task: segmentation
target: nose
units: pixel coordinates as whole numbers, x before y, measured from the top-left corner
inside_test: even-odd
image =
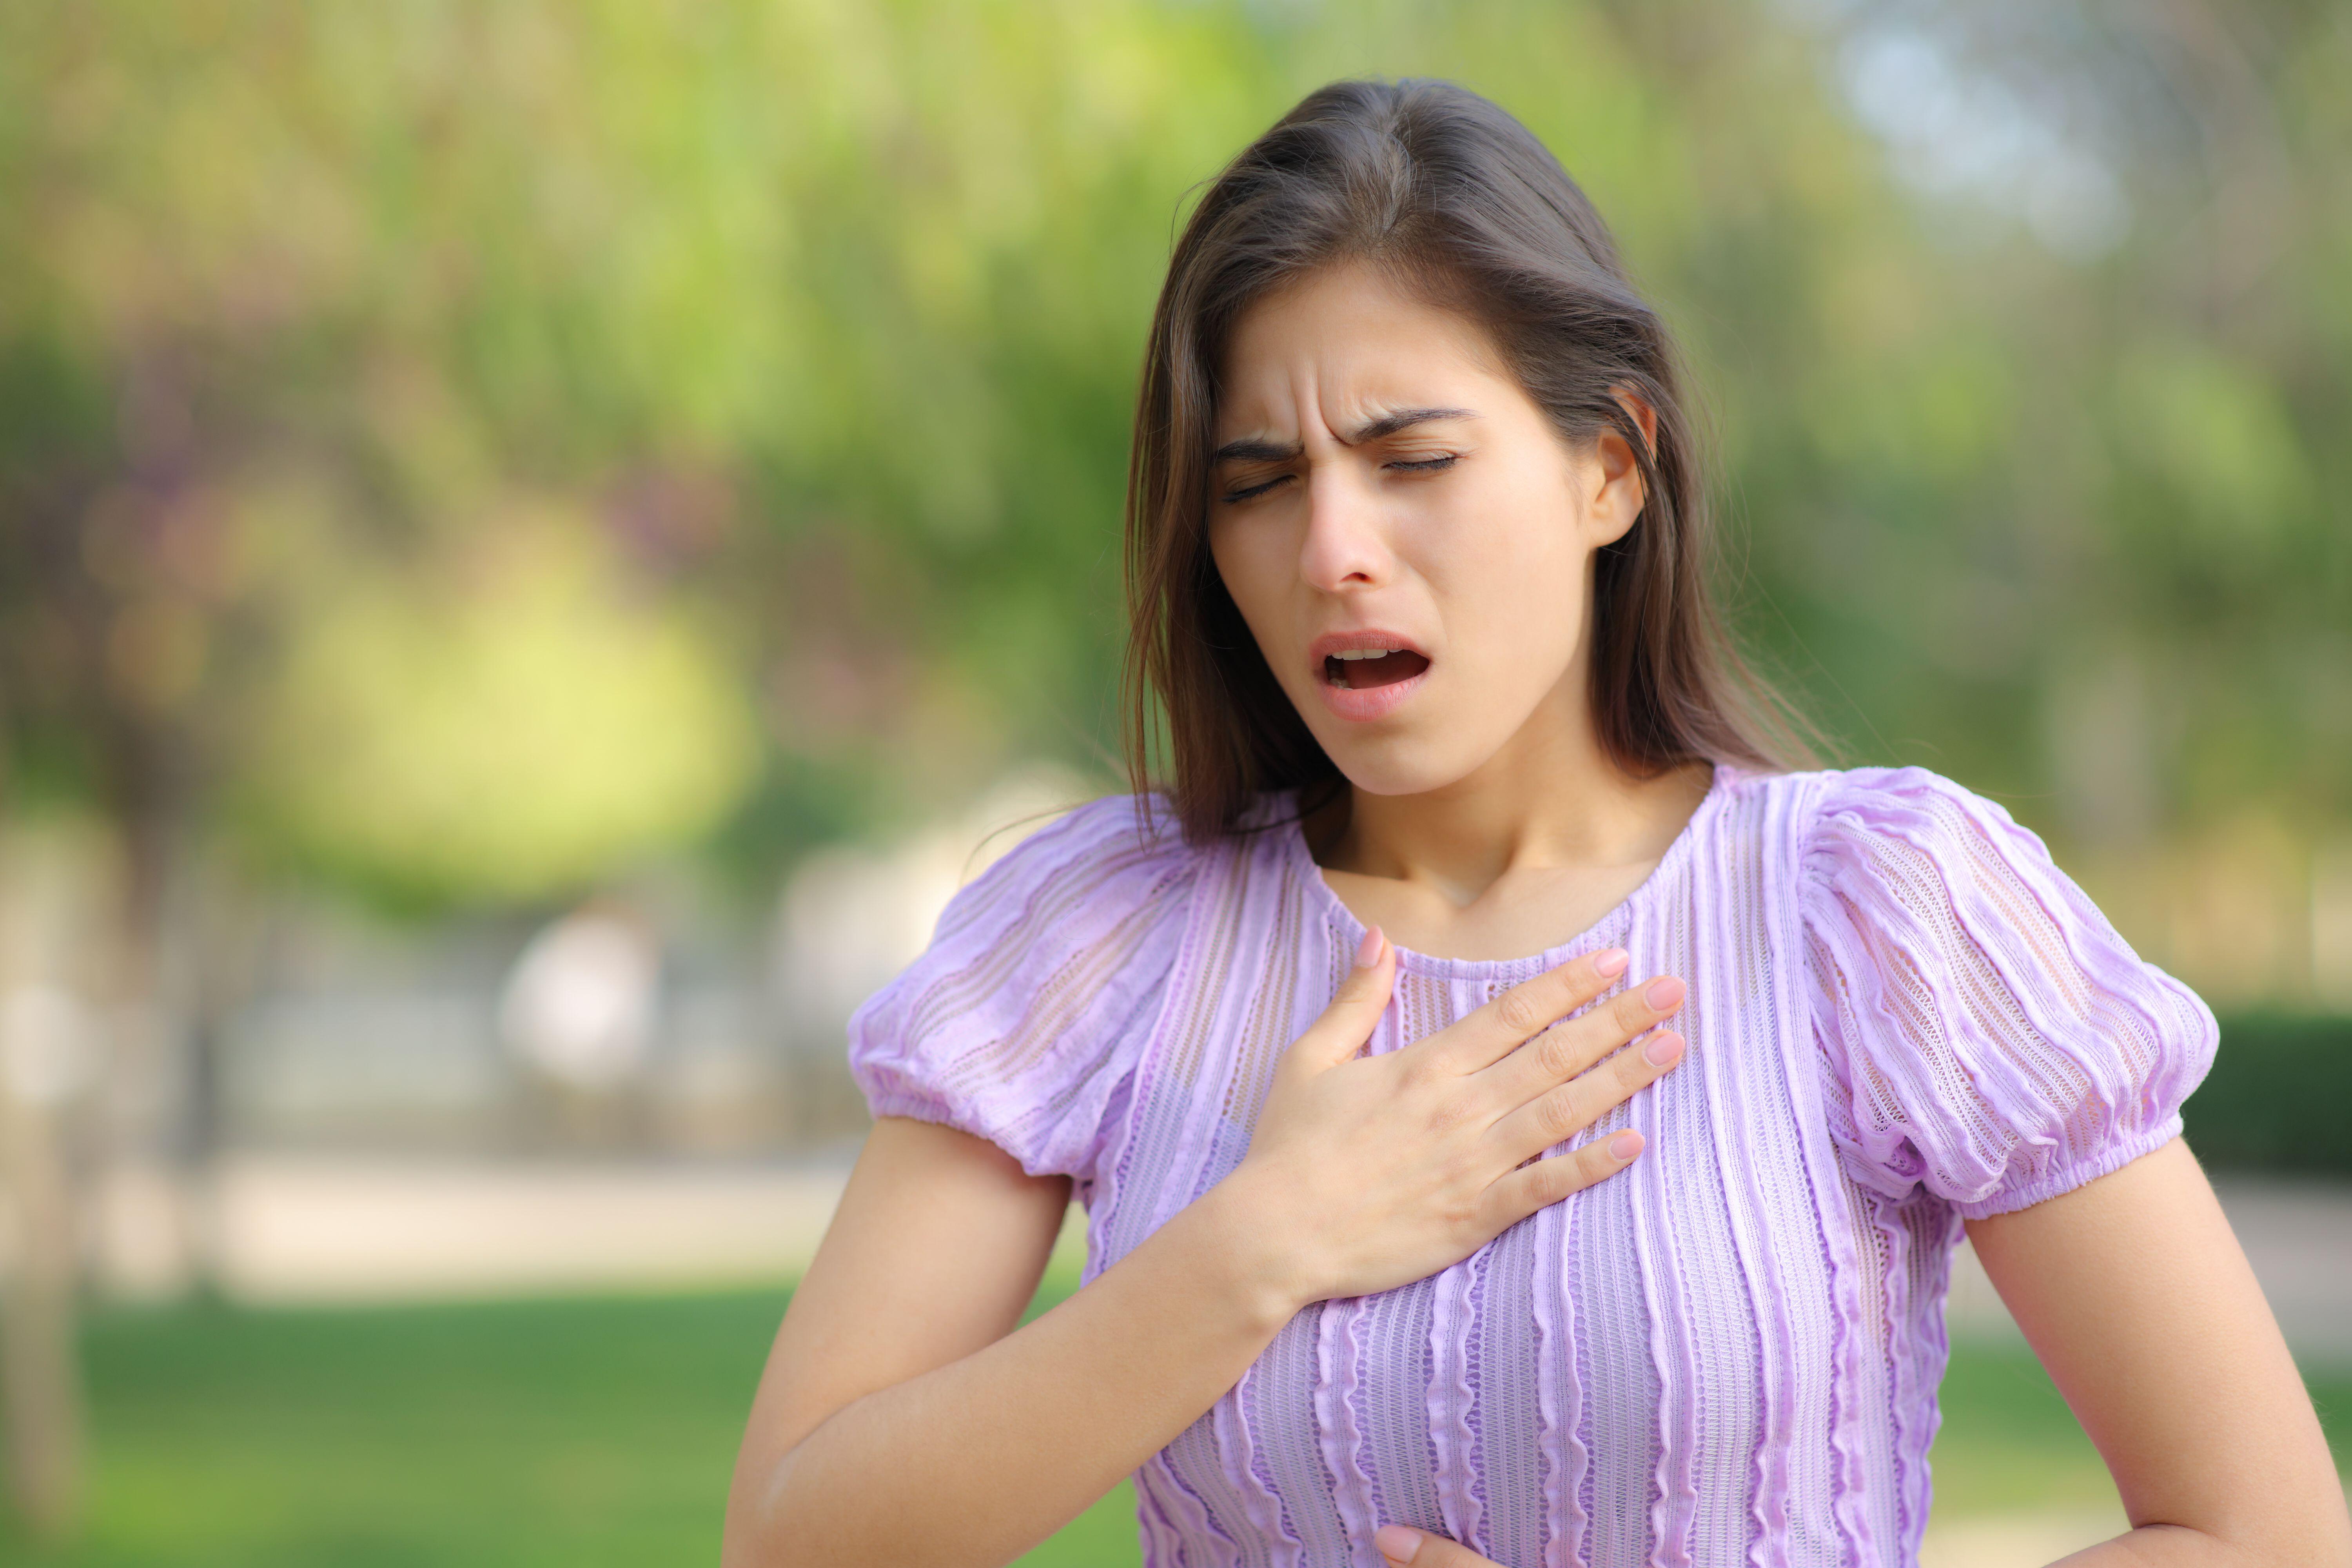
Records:
[[[1326,461],[1313,464],[1307,478],[1307,519],[1300,562],[1301,579],[1316,590],[1334,594],[1380,585],[1388,580],[1392,562],[1376,501],[1345,463]]]

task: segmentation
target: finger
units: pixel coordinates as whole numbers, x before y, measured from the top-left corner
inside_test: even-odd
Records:
[[[1629,959],[1622,949],[1610,948],[1573,959],[1515,986],[1429,1039],[1428,1050],[1444,1058],[1455,1070],[1466,1074],[1487,1068],[1533,1036],[1599,994],[1624,973]]]
[[[1536,1160],[1500,1179],[1489,1189],[1502,1228],[1622,1171],[1639,1156],[1645,1143],[1641,1133],[1628,1128],[1554,1156]]]
[[[1526,1104],[1553,1087],[1582,1073],[1622,1044],[1677,1012],[1687,996],[1687,985],[1676,976],[1657,976],[1642,987],[1630,987],[1604,1006],[1545,1030],[1488,1068],[1497,1092],[1498,1110]]]
[[[1601,1066],[1544,1093],[1503,1118],[1493,1129],[1507,1153],[1516,1162],[1576,1136],[1677,1064],[1685,1053],[1685,1041],[1675,1031],[1660,1028],[1633,1048],[1622,1050]]]
[[[1376,1531],[1373,1543],[1389,1564],[1409,1564],[1411,1568],[1500,1568],[1497,1564],[1445,1537],[1403,1525],[1387,1524]]]
[[[1343,979],[1329,1005],[1285,1054],[1280,1070],[1320,1072],[1353,1058],[1362,1049],[1391,996],[1395,968],[1395,949],[1377,925],[1370,929],[1359,947],[1354,965]]]

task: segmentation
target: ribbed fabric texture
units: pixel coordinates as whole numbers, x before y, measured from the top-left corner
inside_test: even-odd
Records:
[[[1931,1495],[1927,1461],[1947,1352],[1941,1309],[1960,1221],[2049,1199],[2168,1142],[2216,1046],[2212,1016],[2189,990],[2142,961],[2003,809],[1921,769],[1754,776],[1719,768],[1708,796],[1643,886],[1573,942],[1519,961],[1467,963],[1402,952],[1396,995],[1370,1046],[1385,1052],[1426,1036],[1552,963],[1608,944],[1631,951],[1630,977],[1684,976],[1685,1062],[1584,1136],[1639,1127],[1649,1149],[1630,1170],[1528,1218],[1458,1264],[1410,1286],[1302,1311],[1223,1398],[1137,1474],[1145,1561],[1153,1566],[1379,1564],[1372,1531],[1392,1520],[1442,1531],[1509,1567],[1914,1563]],[[1089,1280],[1240,1163],[1276,1058],[1328,1005],[1364,931],[1321,879],[1282,796],[1265,797],[1242,833],[1200,851],[1183,846],[1163,807],[1150,834],[1129,797],[1096,801],[1024,842],[955,898],[927,952],[852,1019],[850,1060],[875,1113],[940,1121],[999,1143],[1034,1173],[1067,1173],[1090,1214]]]

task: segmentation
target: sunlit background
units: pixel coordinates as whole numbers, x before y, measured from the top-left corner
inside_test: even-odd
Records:
[[[1046,811],[1116,787],[1118,521],[1130,400],[1149,310],[1187,195],[1307,88],[1349,73],[1449,76],[1518,113],[1587,187],[1690,351],[1722,462],[1726,586],[1749,643],[1852,763],[1920,763],[2007,803],[2147,956],[2193,983],[2226,1018],[2222,1062],[2189,1130],[2284,1256],[2352,1258],[2352,9],[2310,0],[1696,0],[1324,4],[1324,0],[415,0],[404,5],[15,0],[0,11],[0,1297],[12,1508],[0,1563],[270,1565],[712,1561],[726,1470],[766,1339],[865,1124],[840,1033],[850,1009],[920,948],[945,898]],[[1965,1323],[1939,1464],[1939,1563],[2042,1562],[2114,1511],[2095,1459],[1987,1300]],[[1133,1562],[1118,1495],[1036,1561]],[[2298,1335],[2307,1363],[2352,1405],[2352,1344]]]

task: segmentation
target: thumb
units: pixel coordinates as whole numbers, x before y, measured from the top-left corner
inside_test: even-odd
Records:
[[[1412,1568],[1499,1568],[1489,1560],[1442,1536],[1402,1525],[1388,1524],[1375,1532],[1374,1544],[1387,1564],[1408,1565]]]
[[[1350,1059],[1360,1051],[1391,996],[1395,965],[1395,950],[1377,925],[1368,931],[1357,952],[1354,965],[1343,979],[1327,1010],[1294,1043],[1286,1056],[1285,1066],[1317,1073]]]

